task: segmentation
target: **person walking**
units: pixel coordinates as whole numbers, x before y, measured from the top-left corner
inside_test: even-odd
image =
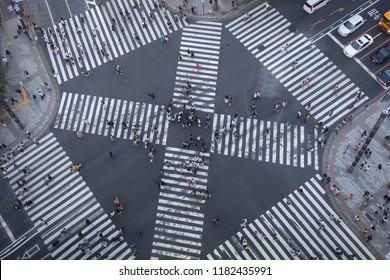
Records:
[[[213,216],[212,221],[214,224],[219,224],[220,221],[218,217],[214,217]]]

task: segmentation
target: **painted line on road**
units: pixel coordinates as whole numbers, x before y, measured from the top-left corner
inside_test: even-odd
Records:
[[[358,7],[348,14],[341,18],[337,21],[331,24],[327,27],[322,30],[315,35],[308,39],[313,43],[321,39],[337,28],[338,28],[339,24],[340,23],[344,22],[343,20],[344,18],[352,16],[356,11],[360,9],[361,10],[357,13],[355,14],[358,14],[369,8],[373,5],[380,1],[381,0],[377,0],[373,2],[371,1],[373,0],[369,0]],[[319,35],[322,35],[317,39],[313,40],[314,36],[315,37]],[[371,4],[366,7],[362,9],[361,7],[367,4]],[[326,33],[323,32],[330,28],[330,30]],[[332,27],[336,24],[338,25],[336,27]]]
[[[72,12],[71,11],[67,0],[65,0],[65,2],[69,11],[71,17],[73,17]]]
[[[47,0],[45,0],[48,10],[50,18],[51,18],[52,24],[53,25],[55,25],[53,18],[51,13],[50,8],[48,4]]]
[[[377,80],[375,74],[370,71],[367,66],[364,65],[358,58],[354,57],[352,59],[364,69],[376,82]],[[329,33],[327,35],[337,44],[343,49],[344,49],[344,45],[336,38],[335,37],[333,34]],[[377,84],[379,84],[386,90],[387,88],[379,83]]]
[[[0,222],[3,226],[3,228],[4,228],[12,243],[16,241],[16,240],[14,236],[6,223],[2,216],[0,214]]]

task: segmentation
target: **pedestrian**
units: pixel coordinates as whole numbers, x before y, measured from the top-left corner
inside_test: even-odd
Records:
[[[352,118],[353,118],[351,114],[347,119],[348,120],[351,125],[352,123]]]
[[[27,130],[24,131],[26,136],[27,136],[28,139],[30,139],[30,134],[29,130],[25,129]]]
[[[47,226],[48,225],[47,221],[42,218],[40,220],[42,224],[43,224]]]
[[[154,93],[150,93],[149,91],[148,95],[151,99],[152,104],[154,101],[155,101],[156,97]]]
[[[360,220],[360,216],[359,215],[355,215],[353,218],[354,223],[355,222],[358,222]]]
[[[284,54],[288,52],[289,44],[288,43],[284,44],[281,48],[281,53]]]
[[[319,230],[323,230],[325,227],[325,225],[321,223],[318,229]]]
[[[113,218],[117,217],[116,216],[116,213],[113,209],[110,213],[110,217]]]
[[[225,104],[228,104],[229,102],[229,96],[227,95],[225,95],[224,100]]]
[[[198,63],[196,63],[195,66],[196,70],[198,70],[199,72],[201,65]]]
[[[51,89],[50,85],[46,82],[44,82],[44,84],[49,91],[51,90]]]
[[[329,112],[329,116],[330,118],[333,114],[333,110],[332,108]]]
[[[92,79],[89,72],[85,72],[84,76],[85,74],[85,78],[86,76],[90,81]]]
[[[299,187],[297,190],[299,194],[303,195],[304,192],[303,188]]]
[[[33,141],[36,145],[40,145],[40,144],[36,137],[34,137]]]
[[[293,61],[293,62],[291,66],[293,70],[297,70],[296,69],[298,65],[298,60],[297,60]]]
[[[11,101],[13,106],[15,102],[16,103],[19,101],[13,97],[11,97]]]
[[[289,198],[286,199],[286,204],[289,205],[293,204],[292,203],[292,200]]]
[[[299,119],[300,118],[302,114],[301,110],[300,109],[297,113],[297,119]]]
[[[44,99],[45,95],[46,94],[42,93],[43,92],[39,89],[37,89],[39,95],[40,95],[42,101]]]
[[[138,230],[137,229],[136,233],[139,237],[140,238],[141,238],[145,235],[144,234],[142,231]]]
[[[28,70],[24,71],[24,75],[28,78],[30,78],[30,75],[28,71],[26,71]]]
[[[214,224],[219,224],[220,221],[218,217],[214,217],[213,216],[212,221]]]
[[[112,152],[109,152],[109,157],[113,159],[115,159],[115,158]]]
[[[372,240],[373,238],[373,236],[371,234],[366,237],[366,242],[368,242]]]
[[[80,130],[79,129],[76,133],[76,135],[80,138],[84,136]]]
[[[339,83],[336,83],[334,87],[333,86],[333,91],[336,98],[338,93],[339,87]]]
[[[382,164],[379,164],[378,167],[379,170],[382,170]]]

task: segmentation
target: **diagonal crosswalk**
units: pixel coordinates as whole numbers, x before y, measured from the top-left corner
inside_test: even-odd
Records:
[[[182,107],[183,105],[194,106],[198,110],[211,113],[214,111],[214,107],[216,90],[218,69],[220,44],[222,27],[222,23],[198,21],[183,29],[180,48],[181,59],[179,59],[178,64],[173,99],[175,106]],[[189,92],[187,81],[192,86]],[[193,58],[187,51],[194,52]],[[200,64],[200,69],[195,68],[196,64]]]
[[[39,140],[39,145],[30,146],[23,152],[18,155],[9,163],[2,166],[7,168],[6,174],[9,178],[9,184],[23,204],[23,208],[35,226],[54,259],[95,259],[97,254],[106,255],[110,259],[131,259],[135,258],[126,242],[120,241],[112,241],[120,234],[108,216],[104,211],[84,181],[79,172],[71,172],[72,163],[53,134],[50,133]],[[25,175],[23,170],[26,166],[32,173]],[[29,201],[33,202],[31,206],[27,206]]]
[[[283,123],[241,117],[232,125],[234,116],[221,114],[214,114],[213,125],[213,131],[218,133],[217,140],[213,134],[211,142],[211,153],[215,153],[232,156],[247,158],[254,160],[294,166],[303,168],[307,166],[312,166],[315,170],[319,170],[318,143],[318,130],[307,131],[306,126],[296,125],[287,126]],[[269,128],[269,134],[266,133]]]
[[[54,128],[77,131],[94,134],[108,136],[112,135],[116,138],[133,139],[136,134],[144,141],[148,137],[151,143],[166,145],[169,122],[166,116],[164,106],[154,105],[145,103],[93,96],[74,93],[63,92],[55,122]],[[112,125],[107,121],[113,121]]]
[[[134,1],[109,0],[101,7],[95,7],[71,18],[46,30],[45,39],[46,45],[52,66],[56,74],[55,76],[59,84],[78,76],[84,72],[88,71],[144,45],[156,40],[162,35],[166,35],[182,28],[188,24],[185,17],[172,16],[170,11],[161,6],[156,6],[152,0],[147,0],[142,2],[142,6],[136,5]]]
[[[188,150],[171,147],[167,147],[164,160],[165,164],[163,169],[164,173],[161,179],[163,183],[160,188],[160,192],[157,209],[157,216],[152,248],[152,259],[199,259],[201,254],[204,217],[203,208],[207,199],[207,190],[208,164],[209,154]]]
[[[296,190],[263,214],[257,219],[243,228],[235,235],[207,255],[208,259],[307,259],[347,259],[351,258],[358,259],[375,259],[375,257],[338,216],[326,200],[326,192],[320,184],[321,176],[317,175],[298,188],[303,189],[303,194]],[[344,253],[339,255],[335,249],[337,248]],[[324,227],[321,230],[321,223]]]
[[[265,2],[250,11],[251,19],[244,22],[244,16],[239,17],[225,26],[258,60],[259,60],[302,105],[310,107],[310,114],[328,127],[349,115],[353,109],[362,104],[369,98],[365,95],[357,96],[359,88],[309,40],[301,33],[297,32],[290,22],[274,8],[266,12]],[[301,86],[302,82],[309,77],[309,84]],[[294,61],[298,62],[296,69],[292,66]],[[334,90],[337,85],[338,89]]]

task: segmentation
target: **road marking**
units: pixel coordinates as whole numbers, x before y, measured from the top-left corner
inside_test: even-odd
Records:
[[[377,81],[376,76],[361,62],[358,58],[354,57],[353,58],[354,60],[376,81]],[[328,36],[332,38],[332,40],[336,43],[342,48],[344,49],[344,45],[334,37],[334,35],[330,33],[328,33]],[[380,84],[382,87],[382,88],[386,89],[387,88]]]
[[[71,11],[67,0],[65,0],[65,2],[69,11],[71,17],[73,17],[72,12]]]
[[[311,30],[317,25],[327,20],[324,19],[322,18],[317,21],[307,26],[310,27],[310,31]]]
[[[53,26],[55,24],[51,13],[50,8],[48,4],[47,0],[45,0],[45,2],[47,6],[50,18],[51,18],[52,24]]]
[[[12,243],[16,241],[16,240],[8,226],[2,216],[0,214],[0,221],[3,226],[4,229],[12,242]]]
[[[343,10],[346,8],[342,7],[341,7],[335,10],[335,11],[328,15],[331,16],[336,13],[339,12],[345,11]]]
[[[313,43],[319,40],[337,28],[338,28],[339,24],[343,22],[343,19],[351,16],[354,15],[355,12],[359,10],[358,14],[362,12],[370,7],[376,3],[380,1],[378,0],[372,2],[372,0],[369,0],[358,7],[350,13],[346,15],[340,19],[338,21],[331,24],[327,27],[322,30],[315,35],[310,38],[309,40]],[[361,7],[367,4],[367,3],[370,4],[370,5],[362,9]],[[314,40],[313,38],[319,35],[320,35],[321,35],[319,38]],[[326,33],[323,32],[330,28],[330,30]],[[336,27],[332,27],[336,24],[338,25]]]
[[[33,247],[25,251],[25,252],[22,257],[22,259],[29,259],[35,254],[40,251],[40,249],[38,245],[39,244],[35,244]]]

